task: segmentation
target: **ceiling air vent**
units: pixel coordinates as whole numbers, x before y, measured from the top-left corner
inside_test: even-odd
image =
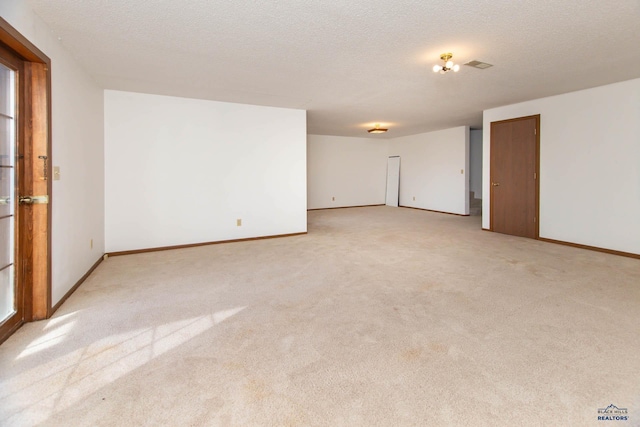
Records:
[[[475,60],[473,60],[463,65],[465,65],[470,66],[479,69],[485,69],[493,66],[494,65],[490,64]]]

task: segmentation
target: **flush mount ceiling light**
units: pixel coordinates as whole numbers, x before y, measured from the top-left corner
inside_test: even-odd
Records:
[[[460,67],[459,65],[453,63],[452,58],[452,53],[443,53],[439,58],[444,61],[444,65],[434,65],[433,70],[435,72],[439,72],[440,74],[444,74],[452,69],[454,72],[458,72]]]
[[[375,124],[375,127],[366,131],[369,133],[377,134],[382,133],[384,133],[388,131],[388,129],[384,128],[380,128],[380,126],[379,124]]]

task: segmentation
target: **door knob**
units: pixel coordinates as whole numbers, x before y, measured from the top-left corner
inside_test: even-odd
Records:
[[[498,183],[492,182],[492,186],[496,187],[501,185],[499,184],[501,183]]]
[[[19,199],[19,203],[22,204],[48,204],[49,198],[48,200],[48,195],[43,195],[41,196],[20,196]]]

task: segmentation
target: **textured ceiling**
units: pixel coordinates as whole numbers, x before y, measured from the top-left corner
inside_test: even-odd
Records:
[[[391,129],[384,137],[400,136],[463,125],[480,126],[483,109],[640,77],[640,0],[587,1],[563,0],[514,1],[510,0],[347,0],[280,0],[276,1],[216,0],[29,0],[31,5],[71,53],[104,88],[308,110],[308,133],[366,137],[366,129],[376,122]],[[485,71],[463,66],[458,74],[439,75],[430,71],[442,52],[453,52],[455,62],[461,64],[475,59],[495,65]]]

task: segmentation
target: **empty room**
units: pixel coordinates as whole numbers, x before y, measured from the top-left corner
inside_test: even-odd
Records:
[[[0,422],[4,426],[555,426],[640,425],[640,18],[640,2],[632,0],[610,2],[400,1],[153,1],[1,0],[0,9]]]

